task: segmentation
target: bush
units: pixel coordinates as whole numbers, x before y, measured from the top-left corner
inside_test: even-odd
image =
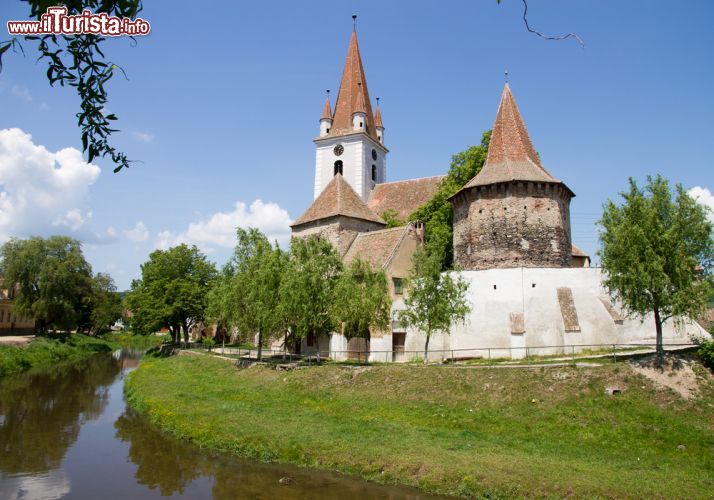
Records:
[[[202,346],[210,351],[216,344],[216,342],[214,338],[207,337],[202,339]]]
[[[102,352],[111,352],[115,346],[104,340],[77,334],[60,334],[52,336],[38,337],[30,345],[21,347],[11,346],[0,346],[0,379],[7,376],[12,375],[34,368],[50,367],[62,362],[73,361]]]
[[[714,370],[714,341],[703,341],[700,345],[697,352],[703,364],[710,369]]]

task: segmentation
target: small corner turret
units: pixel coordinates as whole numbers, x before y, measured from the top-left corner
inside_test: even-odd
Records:
[[[329,90],[326,91],[327,95],[326,100],[320,120],[320,137],[326,137],[330,132],[333,122],[331,105],[330,101]]]

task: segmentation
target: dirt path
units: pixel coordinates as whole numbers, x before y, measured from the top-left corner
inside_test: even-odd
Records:
[[[34,340],[35,336],[33,335],[25,335],[23,336],[0,336],[0,345],[6,345],[23,346],[28,344]]]

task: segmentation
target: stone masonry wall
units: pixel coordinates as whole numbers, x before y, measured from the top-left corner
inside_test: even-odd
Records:
[[[455,263],[464,270],[477,270],[495,268],[526,267],[570,267],[572,258],[569,207],[571,193],[561,184],[518,182],[477,187],[461,193],[451,201],[454,209],[454,245]]]

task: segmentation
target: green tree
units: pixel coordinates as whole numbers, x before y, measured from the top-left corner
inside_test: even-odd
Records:
[[[387,224],[387,228],[391,228],[398,227],[405,225],[405,221],[399,218],[398,213],[393,209],[388,209],[381,213],[382,218]]]
[[[108,330],[116,321],[122,317],[123,310],[122,305],[122,301],[113,280],[110,275],[103,273],[98,273],[92,278],[91,309],[90,318],[91,331],[98,334]]]
[[[151,333],[163,327],[169,327],[174,343],[179,340],[181,331],[183,331],[184,341],[189,342],[189,330],[192,325],[204,320],[208,299],[208,292],[216,276],[216,268],[197,247],[182,244],[166,250],[157,250],[151,253],[148,261],[141,265],[141,279],[134,280],[126,301],[127,308],[133,312],[132,327],[140,333]]]
[[[84,258],[79,241],[63,236],[53,236],[49,238],[34,237],[24,240],[14,238],[5,243],[0,250],[1,257],[0,272],[4,277],[4,288],[15,292],[13,311],[15,315],[35,318],[36,331],[41,334],[47,333],[48,328],[70,330],[76,327],[81,317],[83,305],[92,292],[92,274],[91,267]]]
[[[452,156],[452,161],[448,173],[441,183],[437,192],[433,198],[409,216],[409,221],[419,220],[425,223],[426,231],[426,240],[435,250],[443,255],[442,270],[450,269],[453,264],[453,214],[451,205],[448,198],[458,191],[480,171],[486,159],[491,135],[491,131],[486,131],[482,136],[480,145],[470,147],[463,151]]]
[[[106,59],[102,49],[107,38],[96,35],[77,35],[73,36],[44,35],[40,36],[23,36],[25,41],[36,43],[39,54],[38,60],[47,61],[47,77],[51,86],[58,82],[61,87],[67,85],[75,88],[80,100],[80,111],[76,114],[81,132],[82,144],[90,162],[95,158],[109,156],[115,165],[115,172],[129,166],[130,161],[125,154],[119,151],[109,143],[109,136],[118,130],[112,129],[112,122],[118,118],[113,114],[107,114],[106,105],[108,101],[107,84],[117,70],[124,72],[120,67]],[[142,0],[24,0],[30,7],[29,17],[39,19],[45,13],[48,7],[60,5],[67,7],[68,15],[77,15],[88,9],[95,13],[105,13],[110,16],[125,17],[135,19],[143,9]],[[10,49],[24,53],[19,37],[14,37],[8,40],[0,41],[0,72],[2,69],[2,56]]]
[[[289,327],[292,340],[297,342],[311,334],[318,339],[322,335],[335,331],[335,322],[330,310],[336,284],[343,270],[342,261],[334,246],[326,240],[312,236],[306,239],[294,238],[291,243],[290,255],[280,287],[280,311]]]
[[[216,340],[225,340],[229,333],[229,316],[232,309],[230,302],[232,299],[232,288],[235,277],[235,269],[230,261],[222,269],[208,293],[208,300],[206,314],[207,319],[216,325]]]
[[[458,321],[463,321],[470,311],[470,307],[466,299],[468,284],[462,277],[442,271],[443,247],[433,247],[427,244],[416,251],[413,257],[412,269],[408,278],[404,302],[406,307],[398,313],[399,320],[406,326],[415,328],[426,336],[424,351],[424,363],[428,362],[428,351],[430,339],[433,333],[438,332],[449,334],[452,326]]]
[[[287,264],[287,254],[281,250],[277,244],[272,245],[264,234],[254,228],[246,230],[238,227],[237,232],[238,241],[230,264],[232,272],[226,273],[227,283],[222,285],[224,297],[215,309],[226,321],[228,325],[236,327],[242,334],[258,334],[258,360],[262,359],[262,348],[264,343],[273,336],[287,328],[280,312],[280,283]]]
[[[653,313],[655,322],[657,353],[660,364],[663,356],[662,323],[670,318],[686,317],[695,318],[703,311],[712,290],[711,270],[714,259],[714,242],[712,238],[712,224],[707,218],[708,209],[691,198],[680,184],[675,187],[676,196],[673,198],[668,181],[659,176],[647,179],[647,184],[643,190],[630,178],[630,191],[621,193],[624,201],[620,206],[610,200],[605,204],[600,226],[601,249],[598,253],[605,273],[604,285],[614,299],[619,300],[628,314],[643,318],[648,313]]]
[[[389,292],[386,276],[383,270],[374,271],[367,262],[360,259],[354,259],[337,281],[332,302],[332,312],[335,323],[341,325],[342,333],[347,339],[354,338],[364,338],[369,345],[372,331],[382,331],[387,329],[390,324],[391,298]]]

